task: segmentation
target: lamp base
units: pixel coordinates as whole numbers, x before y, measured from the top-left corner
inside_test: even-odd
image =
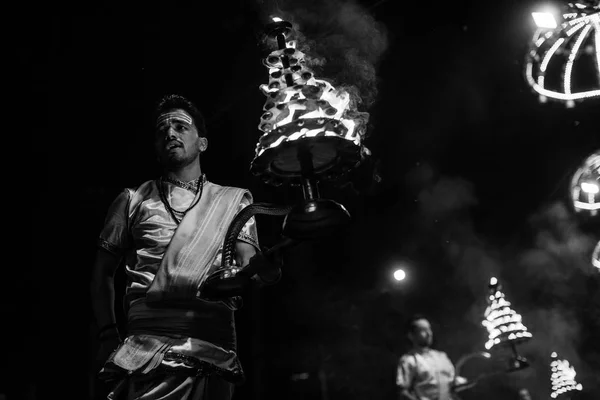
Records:
[[[253,175],[260,177],[263,182],[277,187],[284,183],[299,184],[308,176],[314,177],[321,181],[330,181],[335,180],[356,167],[368,154],[368,150],[349,140],[336,136],[328,136],[306,137],[290,141],[286,135],[280,137],[286,138],[278,146],[265,148],[252,162],[250,170]]]
[[[283,223],[283,235],[294,240],[314,240],[329,237],[341,228],[347,225],[351,219],[349,212],[340,204],[332,200],[326,199],[318,198],[316,199],[307,199],[302,203],[297,205],[287,214]]]

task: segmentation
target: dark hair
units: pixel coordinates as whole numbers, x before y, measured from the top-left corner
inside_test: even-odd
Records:
[[[181,109],[186,111],[192,117],[194,124],[198,131],[199,136],[204,137],[206,136],[206,130],[205,119],[203,115],[193,102],[192,102],[183,96],[176,94],[170,94],[162,97],[156,104],[153,116],[154,122],[163,113],[176,109]]]
[[[408,333],[413,332],[414,328],[414,323],[418,320],[424,319],[428,321],[430,320],[423,314],[418,313],[420,314],[414,314],[408,318],[405,324],[405,331]]]

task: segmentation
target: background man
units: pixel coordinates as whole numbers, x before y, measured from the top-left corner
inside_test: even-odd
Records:
[[[411,350],[401,356],[398,365],[396,379],[396,383],[398,390],[398,398],[402,400],[454,400],[453,394],[458,384],[462,390],[471,386],[465,386],[466,380],[460,377],[455,377],[455,367],[445,352],[437,350],[431,348],[433,341],[433,334],[430,322],[423,315],[415,315],[407,322],[407,336],[412,345]]]

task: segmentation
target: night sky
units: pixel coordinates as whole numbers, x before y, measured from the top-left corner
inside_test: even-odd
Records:
[[[576,219],[567,201],[570,176],[585,158],[600,147],[600,100],[583,101],[570,108],[559,102],[541,103],[524,79],[524,60],[534,28],[530,14],[537,1],[466,1],[433,3],[366,0],[341,8],[342,1],[233,1],[225,2],[171,2],[135,8],[112,3],[30,10],[12,39],[17,43],[16,73],[8,79],[20,89],[11,100],[22,114],[17,118],[27,126],[28,154],[9,151],[13,173],[25,177],[5,214],[19,226],[19,266],[6,309],[6,320],[17,327],[5,365],[16,377],[4,384],[6,391],[36,385],[39,400],[61,392],[62,398],[87,398],[95,344],[88,285],[96,241],[108,205],[120,190],[154,178],[161,172],[152,152],[152,105],[163,94],[177,92],[196,102],[207,116],[209,147],[202,168],[215,183],[250,188],[256,201],[289,205],[303,198],[299,187],[273,187],[263,184],[248,171],[259,135],[258,124],[265,98],[258,87],[268,81],[259,40],[261,25],[276,5],[302,29],[308,40],[321,38],[312,49],[327,60],[326,77],[359,87],[364,97],[363,111],[370,112],[367,145],[373,156],[341,182],[322,182],[320,195],[341,202],[353,216],[351,226],[327,240],[301,244],[285,254],[283,281],[249,297],[238,315],[239,352],[249,380],[236,393],[236,399],[294,398],[290,391],[311,393],[296,398],[320,399],[315,376],[321,369],[327,381],[328,399],[393,399],[396,361],[408,347],[402,328],[406,318],[416,312],[428,314],[434,327],[435,345],[456,361],[464,354],[482,350],[488,335],[481,323],[490,276],[499,277],[506,295],[534,338],[517,349],[533,364],[528,370],[483,380],[478,387],[460,396],[464,399],[516,399],[518,388],[528,388],[534,399],[548,399],[550,352],[555,351],[574,365],[584,389],[575,399],[597,399],[600,394],[600,277],[589,261],[600,231],[597,222]],[[261,245],[274,246],[281,232],[281,217],[257,216]],[[466,368],[465,375],[504,368],[500,359]],[[341,64],[338,57],[354,47],[363,68]],[[390,274],[399,265],[407,271],[406,281],[393,283]],[[309,372],[307,381],[291,381],[292,373]]]

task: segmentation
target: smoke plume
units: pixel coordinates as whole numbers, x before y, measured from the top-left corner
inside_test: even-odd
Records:
[[[456,296],[466,291],[470,295],[471,303],[448,297],[455,310],[463,309],[447,317],[442,311],[437,322],[446,327],[443,340],[449,351],[453,347],[461,352],[482,350],[481,345],[466,342],[477,338],[477,332],[467,332],[468,323],[475,330],[479,329],[481,338],[487,335],[481,324],[486,304],[487,284],[491,276],[498,277],[514,310],[522,315],[523,321],[533,335],[532,340],[518,347],[521,353],[529,359],[532,367],[521,372],[504,376],[507,383],[515,388],[526,387],[537,396],[548,395],[550,353],[556,351],[562,357],[568,359],[578,372],[578,379],[589,387],[591,377],[597,375],[600,367],[600,347],[592,338],[600,332],[600,296],[593,296],[598,284],[597,270],[591,265],[591,255],[598,238],[582,231],[575,216],[565,204],[558,202],[542,207],[529,218],[528,238],[497,243],[484,232],[478,232],[472,216],[478,201],[473,184],[459,177],[440,176],[431,165],[420,164],[407,175],[407,181],[417,203],[416,224],[420,233],[415,240],[435,241],[442,250],[441,254],[452,269],[451,282],[446,282]]]
[[[273,2],[259,1],[266,17],[279,17],[293,24],[294,30],[292,40],[296,40],[298,49],[306,54],[307,63],[315,72],[316,78],[326,80],[339,88],[343,88],[351,93],[360,107],[366,110],[375,102],[378,92],[377,67],[388,46],[387,34],[383,25],[375,20],[368,10],[353,0],[282,0]],[[357,88],[353,93],[352,87]]]

